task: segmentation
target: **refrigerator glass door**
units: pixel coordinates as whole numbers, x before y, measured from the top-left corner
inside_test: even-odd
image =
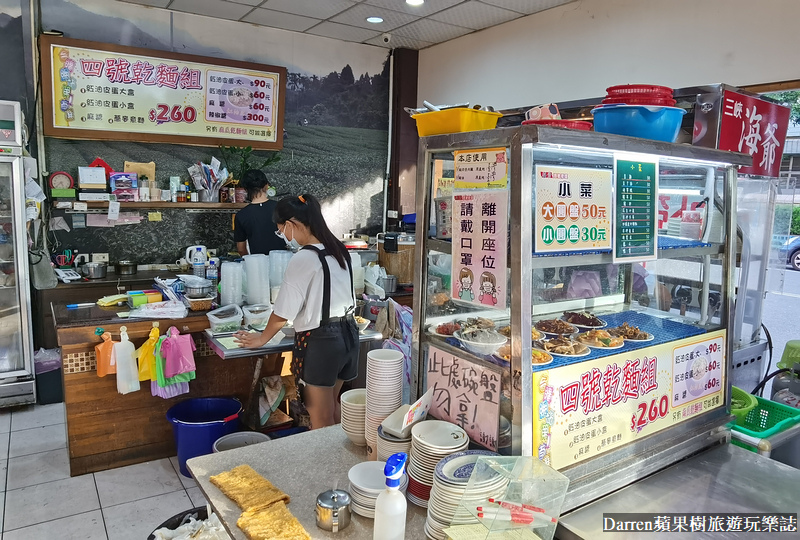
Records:
[[[0,379],[25,376],[31,373],[30,317],[28,299],[28,276],[25,235],[25,224],[21,158],[14,156],[4,156],[0,153]]]

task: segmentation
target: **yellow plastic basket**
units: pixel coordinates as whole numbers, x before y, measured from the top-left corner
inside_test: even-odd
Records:
[[[416,121],[418,133],[420,137],[453,133],[494,129],[502,113],[465,108],[448,109],[417,114],[412,116]]]

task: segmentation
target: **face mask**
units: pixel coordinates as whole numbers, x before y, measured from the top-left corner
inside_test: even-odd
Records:
[[[299,250],[301,246],[293,235],[292,240],[288,240],[284,233],[279,232],[279,236],[284,240],[288,247],[295,251]],[[292,222],[287,221],[283,231],[285,231],[287,225]]]

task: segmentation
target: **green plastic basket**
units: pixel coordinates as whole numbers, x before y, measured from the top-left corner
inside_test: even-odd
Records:
[[[757,438],[764,439],[783,431],[800,421],[800,409],[755,396],[758,404],[748,412],[742,424],[732,426],[732,430]],[[732,443],[737,446],[753,451],[757,451],[754,447],[733,438]]]
[[[745,402],[746,406],[742,408],[731,408],[731,413],[737,418],[737,425],[744,425],[746,417],[750,411],[758,405],[757,397],[737,387],[732,386],[731,398],[732,402],[734,399],[740,401]]]

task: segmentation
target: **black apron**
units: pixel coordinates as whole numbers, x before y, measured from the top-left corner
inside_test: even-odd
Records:
[[[314,339],[314,334],[325,330],[329,331],[338,327],[342,328],[347,325],[356,325],[353,315],[355,307],[355,299],[353,304],[342,317],[330,318],[331,283],[329,266],[326,261],[327,251],[311,245],[307,245],[301,248],[316,251],[322,266],[323,274],[323,288],[322,317],[319,327],[311,330],[295,333],[291,371],[295,378],[296,386],[299,393],[300,381],[302,377],[305,357],[309,343]],[[358,339],[353,339],[351,332],[344,331],[340,332],[347,352],[359,346]],[[346,261],[350,275],[351,291],[354,286],[352,263],[348,256]]]

